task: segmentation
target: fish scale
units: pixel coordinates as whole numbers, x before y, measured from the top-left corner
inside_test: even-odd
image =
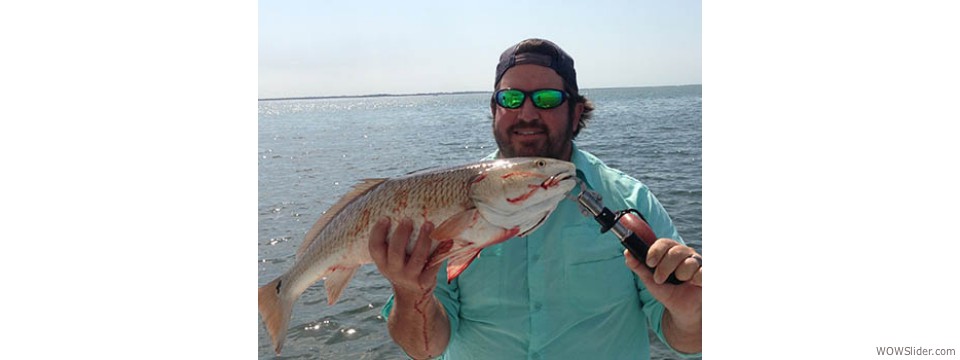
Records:
[[[372,262],[368,245],[369,233],[375,222],[384,217],[390,218],[393,224],[407,217],[415,225],[411,239],[417,239],[420,226],[427,220],[437,225],[430,235],[434,252],[428,262],[431,266],[447,260],[448,282],[459,275],[476,257],[483,248],[533,231],[541,225],[575,184],[575,166],[570,162],[544,158],[513,158],[486,161],[448,168],[421,171],[390,179],[366,179],[356,186],[329,209],[309,230],[297,252],[296,261],[286,273],[258,289],[259,310],[278,355],[282,347],[294,301],[312,284],[323,278],[329,305],[334,304],[359,266]],[[413,251],[416,240],[407,244],[407,254]]]

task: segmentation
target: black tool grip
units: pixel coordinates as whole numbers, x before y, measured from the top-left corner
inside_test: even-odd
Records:
[[[627,248],[634,257],[652,272],[656,269],[648,266],[647,267],[645,259],[649,248],[636,234],[631,232],[629,236],[621,241],[622,245]],[[665,282],[677,285],[684,283],[676,278],[675,274],[671,273]]]
[[[614,213],[604,206],[601,211],[594,217],[597,222],[601,224],[601,233],[605,233],[612,228],[619,222],[630,235],[621,239],[621,244],[629,250],[638,261],[652,271],[656,270],[646,265],[646,257],[649,247],[635,231],[639,231],[645,228],[645,233],[649,237],[652,244],[657,238],[643,217],[637,210],[631,211],[637,215],[633,215],[630,211],[624,212]],[[683,283],[676,278],[675,274],[671,273],[665,282],[676,285]],[[628,226],[630,223],[641,228],[636,228],[632,229]],[[627,217],[631,219],[624,222]],[[618,234],[618,238],[623,235]]]

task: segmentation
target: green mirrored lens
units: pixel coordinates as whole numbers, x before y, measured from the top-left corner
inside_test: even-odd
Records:
[[[553,108],[559,106],[564,100],[563,94],[560,90],[546,89],[544,90],[539,90],[534,92],[531,97],[534,105],[540,108],[547,109]]]
[[[518,90],[503,90],[497,93],[497,101],[499,105],[508,108],[513,109],[518,108],[522,105],[524,98],[524,93]]]

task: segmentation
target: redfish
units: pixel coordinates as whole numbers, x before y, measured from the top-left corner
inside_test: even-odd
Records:
[[[294,303],[307,288],[319,280],[324,278],[328,304],[334,304],[358,268],[372,261],[368,248],[369,231],[377,220],[387,216],[394,224],[407,217],[414,222],[414,230],[407,248],[408,254],[414,248],[420,225],[427,220],[437,225],[431,235],[433,254],[429,263],[435,265],[447,260],[447,280],[451,281],[467,268],[484,247],[531,233],[542,224],[576,183],[574,165],[569,162],[546,158],[512,158],[479,162],[456,167],[422,171],[391,179],[367,179],[357,185],[326,212],[307,233],[297,252],[294,264],[286,273],[258,289],[259,312],[278,354],[281,350]]]

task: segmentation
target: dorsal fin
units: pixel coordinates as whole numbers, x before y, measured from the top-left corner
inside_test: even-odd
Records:
[[[409,173],[404,174],[404,176],[414,175],[420,173],[427,172],[439,169],[441,168],[438,166],[430,166],[432,167],[428,167],[408,172]]]
[[[342,197],[321,216],[308,232],[305,237],[296,254],[296,258],[300,259],[314,241],[321,231],[332,218],[358,197],[362,196],[387,180],[384,178],[373,178],[371,179],[363,179],[360,183],[356,185],[346,194]]]

